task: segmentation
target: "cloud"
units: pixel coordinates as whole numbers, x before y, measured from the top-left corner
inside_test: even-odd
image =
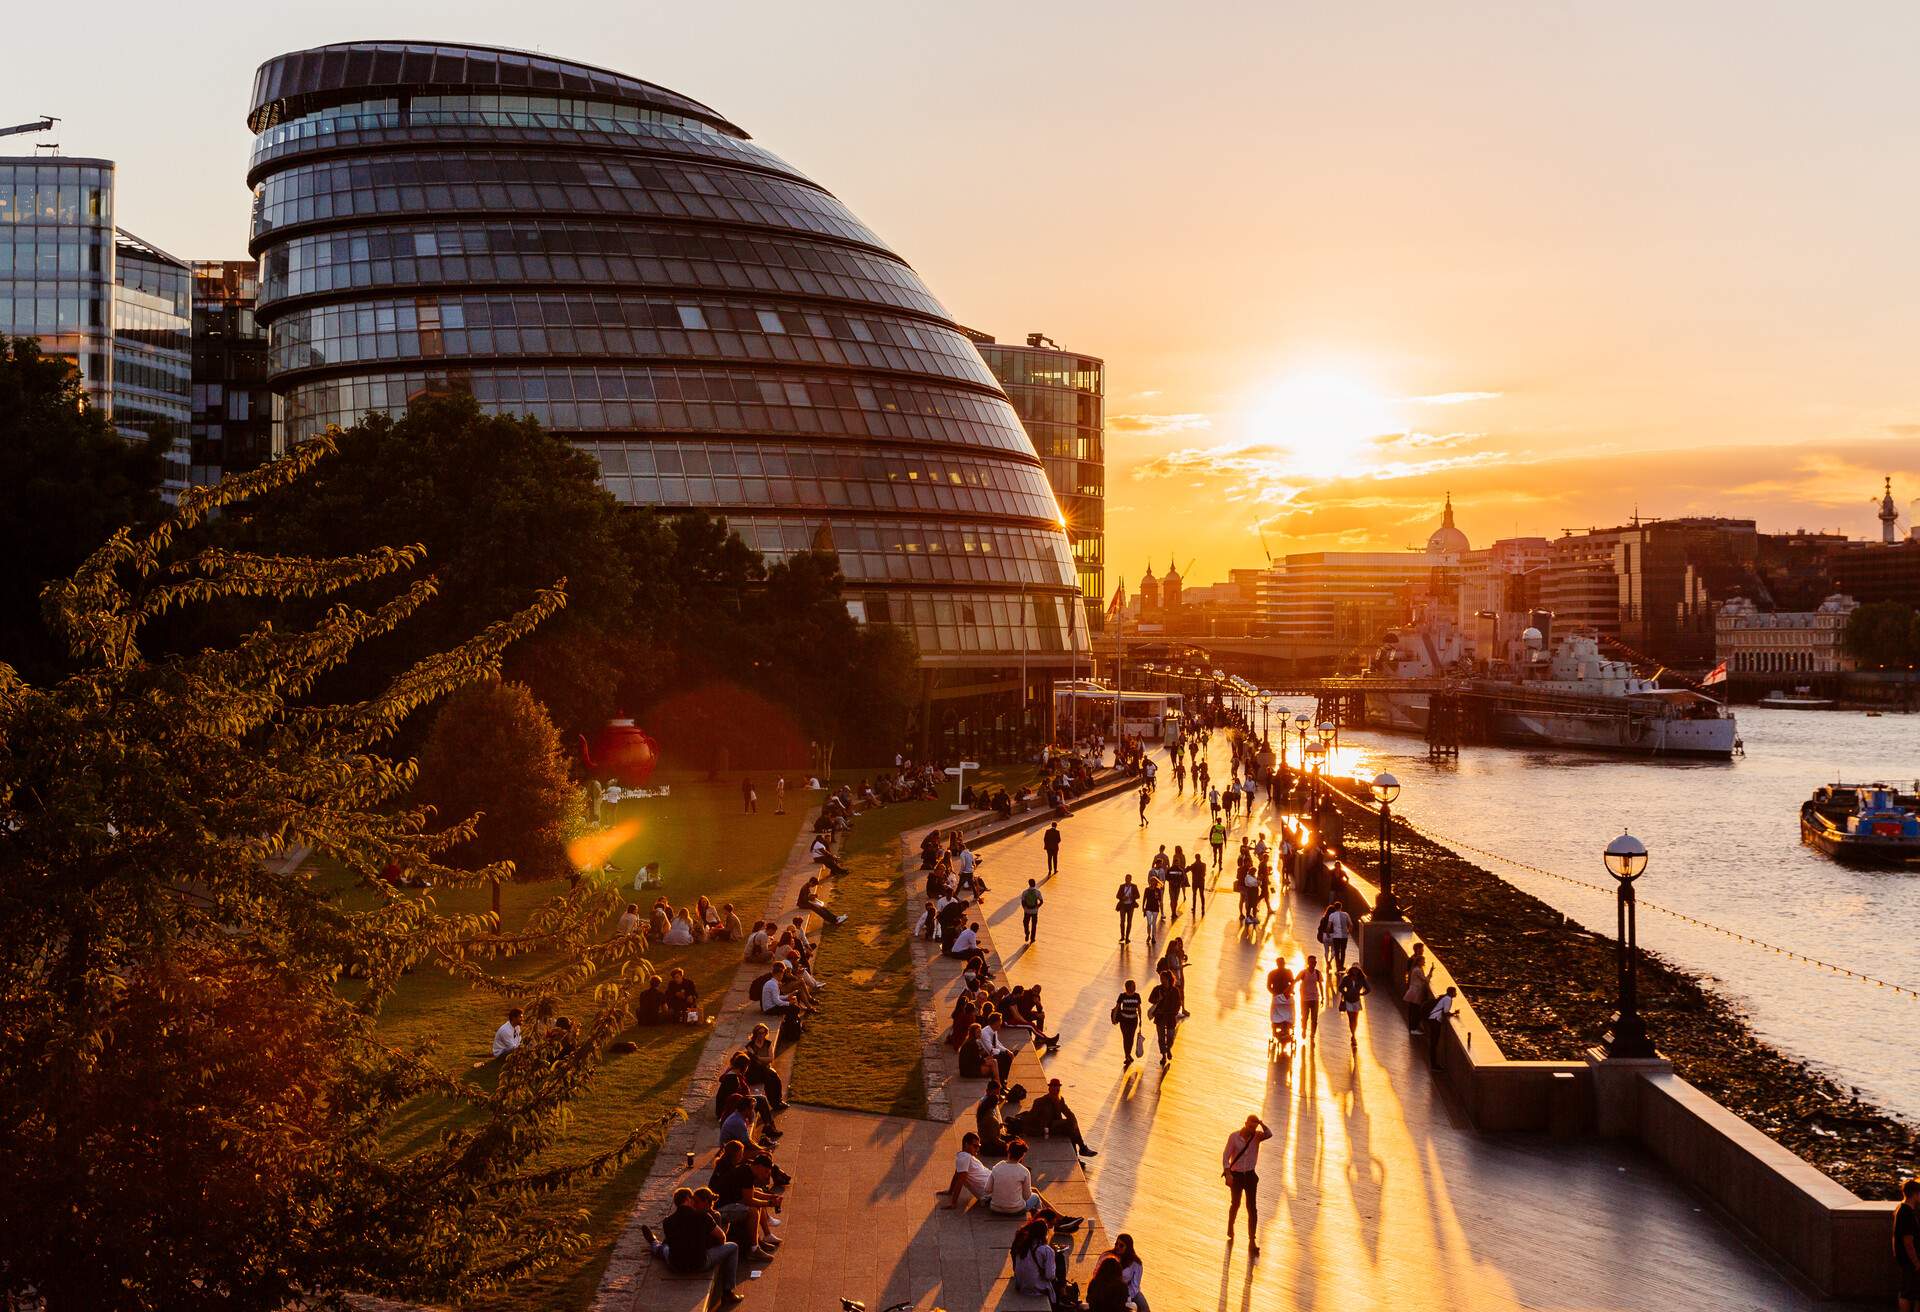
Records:
[[[1149,399],[1160,396],[1162,393],[1161,389],[1147,389],[1138,391],[1131,394],[1133,398],[1140,399]]]
[[[1505,394],[1497,391],[1456,391],[1403,398],[1405,403],[1412,404],[1447,406],[1491,400],[1501,398]]]
[[[1483,432],[1463,431],[1435,434],[1418,431],[1409,431],[1401,433],[1382,434],[1371,440],[1374,445],[1384,447],[1400,445],[1416,448],[1444,448],[1455,447],[1488,436]]]
[[[1212,428],[1212,417],[1203,413],[1187,413],[1159,414],[1143,413],[1110,416],[1107,421],[1108,428],[1122,432],[1151,437],[1166,436],[1184,432],[1206,431]]]

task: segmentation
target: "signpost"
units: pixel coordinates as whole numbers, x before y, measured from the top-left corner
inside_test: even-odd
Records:
[[[956,767],[947,767],[943,773],[956,779],[956,801],[949,809],[956,811],[973,809],[958,799],[965,792],[964,777],[966,771],[980,769],[979,762],[963,761]]]

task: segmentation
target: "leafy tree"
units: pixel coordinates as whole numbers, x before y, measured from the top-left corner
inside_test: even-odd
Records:
[[[77,373],[62,359],[43,357],[33,339],[0,339],[0,561],[0,658],[30,678],[51,679],[68,668],[66,653],[37,621],[41,588],[75,569],[115,528],[151,521],[161,511],[162,444],[128,442],[88,400]]]
[[[63,1309],[275,1308],[352,1289],[413,1300],[458,1297],[549,1264],[581,1245],[580,1225],[529,1204],[631,1154],[650,1133],[636,1128],[615,1151],[559,1168],[544,1162],[647,970],[629,941],[600,941],[618,894],[587,881],[565,886],[515,934],[491,916],[441,913],[435,894],[511,873],[504,866],[461,867],[447,856],[476,836],[471,822],[435,830],[424,807],[407,799],[418,772],[377,752],[415,710],[498,669],[502,652],[562,606],[557,586],[528,588],[514,613],[408,665],[362,700],[314,704],[313,685],[424,612],[436,580],[403,578],[423,557],[417,546],[391,545],[331,558],[186,547],[209,515],[308,484],[331,446],[323,438],[269,466],[184,495],[177,510],[147,531],[120,530],[47,594],[47,615],[76,672],[50,687],[0,665],[0,1138],[0,1299]],[[535,1038],[481,1080],[440,1070],[428,1051],[390,1048],[375,1029],[380,1009],[405,971],[439,968],[545,1016],[566,1000],[584,1020],[572,1045]],[[239,600],[258,607],[298,601],[330,603],[305,623],[262,622],[232,642],[178,655],[149,654],[142,643],[151,622],[176,610]],[[452,1106],[465,1110],[434,1145],[400,1152],[381,1133],[400,1116]],[[539,948],[558,963],[535,980],[508,981],[491,964]],[[336,861],[352,884],[346,892],[285,854],[307,847]],[[426,893],[394,886],[379,875],[391,863],[429,881]],[[371,610],[338,599],[382,582],[389,595]]]
[[[600,483],[594,459],[530,419],[484,414],[470,395],[420,397],[398,420],[380,412],[337,434],[338,455],[300,483],[263,496],[236,513],[236,545],[251,549],[335,556],[419,542],[440,585],[438,601],[402,631],[373,643],[363,658],[322,686],[341,699],[362,697],[401,667],[453,644],[554,578],[568,579],[568,610],[507,655],[507,665],[570,730],[603,721],[618,693],[601,668],[540,651],[631,630],[634,593],[632,524]]]
[[[1844,647],[1855,660],[1866,666],[1904,666],[1920,661],[1920,618],[1912,608],[1902,603],[1887,601],[1860,605],[1849,615],[1842,637]]]
[[[423,748],[417,796],[444,818],[461,819],[477,815],[473,836],[448,854],[475,864],[511,862],[518,877],[531,880],[561,877],[572,872],[566,849],[569,835],[580,818],[580,800],[558,732],[544,709],[524,684],[484,679],[453,693],[437,712]]]

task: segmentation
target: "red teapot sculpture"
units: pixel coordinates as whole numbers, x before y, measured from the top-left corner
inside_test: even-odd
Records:
[[[647,783],[659,763],[659,751],[656,742],[629,718],[614,718],[603,727],[592,745],[582,735],[581,742],[583,759],[590,773],[598,778],[615,780],[624,788],[639,788]]]

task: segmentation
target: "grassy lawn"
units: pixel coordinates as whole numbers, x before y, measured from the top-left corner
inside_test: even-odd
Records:
[[[851,832],[843,855],[850,872],[834,889],[833,909],[849,917],[844,925],[823,929],[815,973],[828,985],[827,1006],[811,1023],[795,1052],[791,1083],[797,1100],[814,1105],[923,1118],[928,1111],[905,889],[900,876],[898,836],[902,831],[942,822],[951,815],[949,793],[938,801],[895,804],[862,817]],[[1030,767],[983,770],[985,782],[1013,787],[1035,777]]]
[[[667,895],[679,906],[704,892],[717,907],[732,900],[747,923],[759,916],[815,795],[790,790],[788,815],[772,815],[770,780],[760,779],[761,808],[757,816],[742,815],[737,775],[712,784],[695,775],[657,779],[672,785],[672,797],[626,804],[620,818],[639,817],[640,831],[612,857],[622,887],[646,907],[657,894],[631,892],[632,874],[642,862],[659,861]],[[616,1144],[632,1127],[676,1109],[709,1032],[706,1027],[661,1027],[629,1032],[639,1050],[606,1057],[591,1091],[572,1106],[572,1137],[557,1153],[583,1158]],[[650,1166],[650,1159],[637,1159],[552,1205],[559,1210],[587,1208],[591,1245],[580,1257],[475,1305],[488,1308],[576,1308],[590,1304],[614,1238]],[[504,1007],[496,997],[472,990],[453,977],[423,970],[406,980],[383,1009],[381,1026],[398,1040],[432,1037],[442,1066],[458,1071],[487,1051]],[[732,986],[741,958],[735,944],[650,949],[649,959],[659,972],[682,965],[694,979],[709,1012]],[[434,1100],[421,1100],[392,1130],[396,1147],[430,1143],[455,1112]],[[553,894],[554,885],[516,884],[503,889],[502,914],[506,928],[516,927]],[[485,889],[442,894],[437,903],[445,911],[483,910],[491,904]],[[503,964],[503,974],[534,979],[553,964],[535,955]]]

